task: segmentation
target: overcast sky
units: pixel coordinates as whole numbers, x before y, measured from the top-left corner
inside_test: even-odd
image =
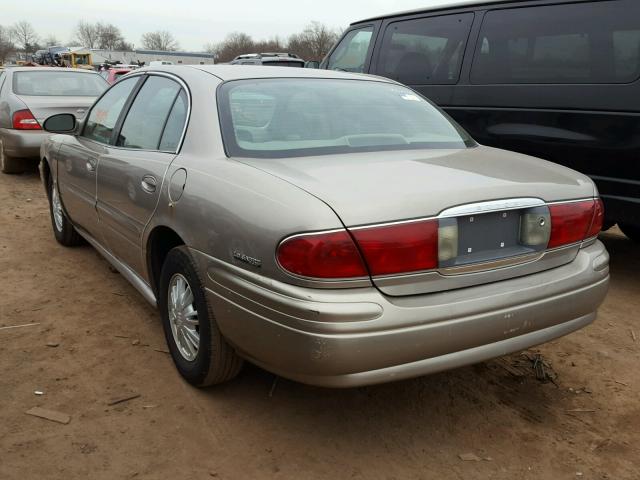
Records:
[[[141,35],[145,32],[161,29],[168,30],[175,36],[183,50],[201,51],[205,43],[221,41],[229,32],[240,31],[249,34],[256,39],[266,39],[277,35],[283,38],[300,31],[308,23],[314,19],[333,27],[345,27],[351,22],[376,15],[452,2],[449,0],[211,0],[100,0],[31,0],[27,2],[16,0],[0,0],[0,25],[7,26],[19,20],[28,20],[43,38],[50,33],[64,43],[74,39],[74,29],[79,20],[109,22],[119,26],[126,40],[139,47]]]

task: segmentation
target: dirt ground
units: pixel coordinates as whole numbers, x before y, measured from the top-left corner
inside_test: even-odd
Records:
[[[612,256],[612,287],[595,325],[527,353],[530,357],[541,352],[556,383],[537,380],[530,361],[520,354],[433,376],[374,387],[343,390],[313,388],[282,379],[249,365],[233,383],[197,391],[180,379],[166,353],[159,316],[121,276],[111,271],[106,262],[89,246],[69,250],[58,245],[52,236],[46,200],[35,171],[21,176],[0,176],[0,479],[167,479],[171,478],[280,479],[640,479],[640,249],[615,230],[602,236]],[[36,405],[71,415],[71,423],[61,424],[24,414]],[[140,397],[111,406],[111,400],[136,393]],[[6,329],[2,327],[35,323],[28,327]],[[477,456],[477,460],[463,460],[468,453]]]

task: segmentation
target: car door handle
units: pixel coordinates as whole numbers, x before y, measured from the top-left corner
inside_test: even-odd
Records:
[[[141,186],[144,191],[148,193],[152,193],[155,192],[157,186],[157,182],[156,178],[150,175],[145,175],[147,176],[144,176],[141,182]]]
[[[92,161],[90,160],[86,162],[86,168],[88,172],[92,173],[95,171],[96,165],[95,161]]]

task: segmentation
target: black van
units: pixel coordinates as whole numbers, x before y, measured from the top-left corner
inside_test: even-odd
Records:
[[[595,180],[605,203],[608,224],[617,223],[630,238],[640,240],[640,0],[497,0],[438,7],[374,18],[352,24],[321,64],[321,68],[370,73],[391,78],[412,87],[442,107],[481,143],[540,157],[568,166],[587,174]]]

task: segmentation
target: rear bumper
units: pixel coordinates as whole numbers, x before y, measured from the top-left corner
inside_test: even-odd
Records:
[[[582,250],[573,262],[544,272],[485,285],[444,292],[403,297],[386,297],[373,287],[343,290],[325,290],[302,288],[271,281],[220,262],[199,252],[192,252],[203,272],[207,272],[207,293],[223,335],[244,357],[270,371],[300,382],[329,387],[349,387],[379,383],[419,376],[478,362],[530,347],[567,334],[591,323],[596,318],[596,310],[606,295],[609,280],[608,255],[600,241]]]
[[[41,143],[51,134],[47,132],[39,130],[19,130],[0,128],[0,137],[4,146],[5,154],[12,157],[25,158],[39,158]]]

